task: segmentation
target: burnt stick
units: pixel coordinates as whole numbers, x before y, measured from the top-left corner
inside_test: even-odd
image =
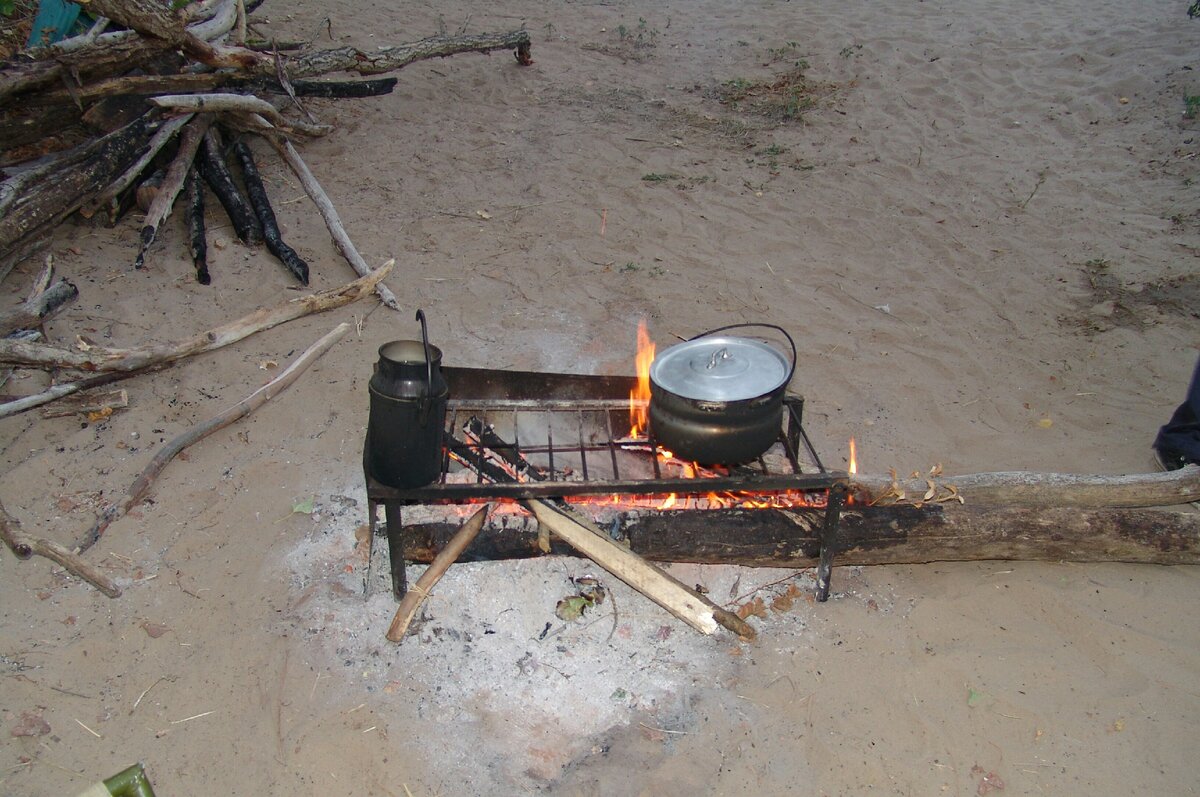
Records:
[[[237,140],[232,147],[242,168],[243,179],[250,202],[261,225],[266,245],[269,251],[276,256],[303,285],[309,285],[309,268],[306,262],[289,246],[282,239],[280,231],[264,185],[249,148],[243,141]]]
[[[250,206],[248,201],[234,182],[221,150],[221,144],[217,132],[210,130],[205,137],[201,161],[201,173],[205,180],[216,195],[232,221],[236,232],[240,240],[249,245],[261,243],[263,239],[261,224]]]
[[[522,473],[537,481],[543,481],[550,477],[546,469],[532,464],[522,455],[514,444],[509,444],[496,434],[493,427],[485,424],[477,416],[472,416],[464,425],[464,430],[483,445],[493,451],[516,468],[518,473]]]
[[[186,219],[188,227],[189,249],[195,268],[197,281],[201,284],[208,285],[212,282],[208,269],[207,258],[204,195],[197,169],[193,166],[189,171],[185,185],[186,209]]]

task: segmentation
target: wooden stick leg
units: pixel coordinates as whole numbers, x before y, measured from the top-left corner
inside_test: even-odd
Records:
[[[420,577],[417,582],[400,602],[386,636],[388,640],[397,643],[401,641],[420,607],[429,594],[433,587],[470,544],[482,528],[490,508],[490,504],[482,507],[465,523]]]

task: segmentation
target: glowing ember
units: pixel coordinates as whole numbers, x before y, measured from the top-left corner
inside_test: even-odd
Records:
[[[852,436],[849,441],[849,462],[848,471],[850,475],[855,475],[857,472],[856,444],[855,440]]]
[[[648,428],[647,409],[650,398],[650,384],[649,371],[657,350],[649,337],[644,318],[638,325],[636,364],[637,386],[630,394],[630,418],[631,426],[630,437],[634,438],[645,436]]]

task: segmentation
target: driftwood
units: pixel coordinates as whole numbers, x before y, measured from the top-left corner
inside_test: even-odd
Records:
[[[432,589],[465,548],[472,542],[483,526],[491,505],[485,505],[476,512],[454,535],[437,555],[415,584],[410,587],[398,606],[386,635],[389,641],[399,643],[403,638],[417,612]]]
[[[898,482],[889,476],[860,475],[852,477],[852,486],[858,500],[865,503],[893,503],[899,501],[910,503],[953,500],[958,494],[971,503],[1058,507],[1154,507],[1200,501],[1200,466],[1189,466],[1182,469],[1160,473],[1123,475],[1116,476],[1017,472],[983,473],[952,477],[911,478]]]
[[[313,136],[321,136],[327,134],[332,128],[326,125],[304,123],[293,120],[286,120],[280,112],[270,103],[257,97],[239,94],[210,93],[208,94],[176,95],[166,95],[154,97],[149,102],[159,107],[192,112],[226,112],[249,113],[261,115],[276,126]]]
[[[906,564],[945,561],[994,560],[1200,564],[1200,514],[1161,510],[1113,508],[1092,509],[988,506],[939,504],[847,507],[843,512],[837,538],[834,565]],[[798,508],[794,509],[729,509],[630,513],[613,522],[618,536],[636,554],[653,561],[803,568],[817,565],[824,509]],[[459,558],[467,562],[539,556],[538,531],[534,523],[522,524],[508,516],[502,525],[494,518]],[[459,526],[450,522],[406,525],[404,558],[427,563]],[[567,547],[555,542],[552,554],[571,553]]]
[[[113,349],[91,346],[85,351],[74,351],[44,344],[32,344],[6,339],[0,340],[0,363],[91,371],[113,371],[130,373],[227,346],[251,335],[303,316],[344,306],[367,295],[392,269],[395,260],[390,260],[366,276],[342,286],[296,298],[271,308],[259,309],[239,319],[181,340],[129,349]],[[0,418],[5,407],[0,404]]]
[[[293,384],[300,375],[344,336],[352,325],[344,321],[307,349],[276,377],[249,396],[215,416],[192,427],[186,432],[168,442],[159,450],[133,483],[125,497],[118,503],[108,505],[101,513],[78,547],[82,553],[97,542],[111,523],[123,516],[144,499],[153,482],[171,460],[183,449],[217,431],[247,416]]]
[[[18,559],[28,559],[35,555],[50,559],[60,565],[72,574],[86,581],[111,598],[119,597],[122,593],[114,581],[99,569],[63,546],[49,540],[29,536],[22,530],[19,522],[9,514],[0,503],[0,538]]]
[[[78,297],[78,288],[64,278],[52,284],[53,260],[51,256],[47,256],[46,263],[29,297],[20,305],[14,308],[0,313],[0,335],[6,335],[17,330],[38,327],[64,309]]]
[[[190,170],[193,159],[212,122],[212,117],[206,114],[197,114],[185,127],[181,135],[179,150],[168,169],[147,213],[145,221],[140,233],[140,246],[134,265],[138,269],[143,267],[145,255],[156,237],[159,227],[169,214],[175,200],[182,188]]]
[[[486,53],[495,50],[507,49],[519,52],[529,47],[530,40],[527,30],[517,30],[504,33],[454,36],[437,36],[402,45],[382,47],[367,52],[350,46],[304,53],[288,64],[287,71],[292,78],[307,77],[334,72],[356,72],[363,75],[379,74],[397,70],[415,61],[470,52]]]
[[[266,191],[249,147],[243,141],[236,141],[233,148],[242,169],[243,179],[251,205],[261,225],[264,240],[269,251],[276,256],[303,285],[309,284],[309,268],[306,262],[289,246],[284,242]]]
[[[128,392],[124,389],[114,389],[82,393],[77,393],[56,402],[51,406],[44,407],[40,415],[45,418],[63,417],[79,414],[87,415],[97,413],[105,416],[116,410],[128,407]]]

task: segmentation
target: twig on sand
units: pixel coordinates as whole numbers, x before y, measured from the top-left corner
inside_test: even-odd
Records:
[[[23,532],[19,522],[8,513],[0,503],[0,538],[19,559],[29,559],[35,554],[49,559],[59,564],[72,574],[91,584],[110,598],[115,598],[121,596],[121,590],[109,577],[94,566],[63,546],[48,540],[31,537]]]
[[[154,480],[177,454],[188,446],[250,414],[291,385],[301,374],[344,336],[351,326],[349,322],[343,322],[312,345],[275,378],[246,398],[210,419],[197,425],[170,441],[160,449],[130,487],[126,497],[118,504],[111,504],[104,509],[79,546],[81,551],[85,551],[97,542],[102,534],[113,521],[123,516],[144,498]]]

